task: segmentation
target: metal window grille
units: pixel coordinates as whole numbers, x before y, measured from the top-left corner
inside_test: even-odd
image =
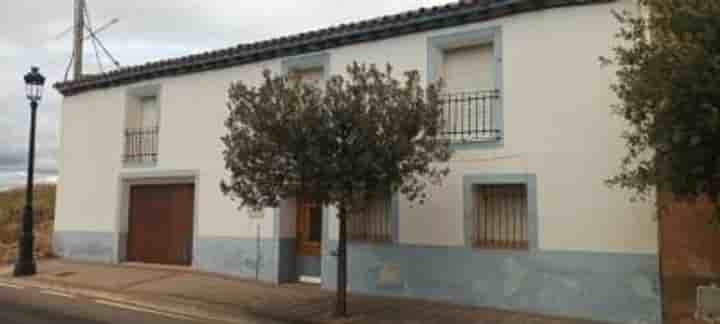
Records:
[[[455,142],[475,142],[494,141],[499,139],[500,135],[500,131],[496,122],[499,105],[500,95],[498,90],[462,92],[445,94],[442,99],[443,111],[442,122],[443,120],[443,129],[441,132],[441,136]]]
[[[392,239],[392,223],[390,217],[390,199],[378,199],[369,204],[362,212],[351,214],[347,221],[348,238],[352,241],[377,242],[390,242]]]
[[[126,163],[156,162],[158,153],[158,137],[159,127],[151,127],[149,128],[134,128],[125,130],[125,147],[123,159]]]
[[[474,210],[472,238],[475,247],[491,249],[528,249],[528,233],[527,189],[524,184],[494,184],[477,186],[474,192]]]

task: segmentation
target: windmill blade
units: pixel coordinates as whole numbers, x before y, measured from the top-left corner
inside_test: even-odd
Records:
[[[50,39],[54,41],[55,41],[59,40],[65,36],[70,32],[73,30],[73,26],[71,26],[69,27],[60,33],[59,33],[54,37]]]
[[[90,34],[84,37],[84,40],[87,40],[93,37],[93,33],[95,36],[97,35],[101,32],[105,30],[115,24],[119,22],[119,18],[115,18],[101,26],[96,29],[92,30],[93,31],[88,30]]]
[[[94,30],[93,33],[96,34],[96,35],[105,30],[113,25],[117,24],[120,20],[117,18],[113,18],[113,19]],[[71,26],[66,29],[60,33],[58,33],[55,37],[51,38],[52,41],[56,41],[59,40],[68,34],[73,30],[73,26]],[[84,37],[84,40],[89,40],[92,36],[88,35]]]
[[[95,42],[96,46],[98,46],[102,49],[105,54],[112,62],[116,67],[120,67],[120,63],[119,62],[110,52],[104,45],[101,40],[97,37],[95,32],[87,25],[85,25],[85,30],[89,33],[89,37],[92,37]]]

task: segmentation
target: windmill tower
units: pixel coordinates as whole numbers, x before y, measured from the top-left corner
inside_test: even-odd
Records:
[[[112,62],[115,67],[120,67],[120,64],[104,45],[97,35],[109,27],[119,22],[119,19],[114,18],[105,24],[95,29],[91,22],[86,0],[74,0],[73,15],[74,25],[58,35],[55,39],[59,39],[69,32],[73,31],[73,47],[72,54],[65,73],[65,80],[67,81],[70,70],[72,67],[72,79],[77,80],[81,78],[83,74],[83,66],[84,44],[85,40],[89,40],[93,46],[97,63],[101,74],[103,71],[103,63],[101,57],[103,54]]]
[[[85,14],[85,0],[74,0],[74,11],[73,46],[73,55],[74,59],[73,70],[73,80],[81,79],[83,67],[83,48],[84,44]]]

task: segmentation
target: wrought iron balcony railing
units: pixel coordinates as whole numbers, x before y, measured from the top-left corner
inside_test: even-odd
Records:
[[[462,92],[445,94],[443,98],[443,129],[441,136],[454,142],[480,142],[495,141],[499,139],[501,135],[498,123],[498,113],[500,98],[500,94],[498,90],[489,90],[485,91]]]
[[[125,163],[137,163],[156,162],[158,153],[158,137],[159,127],[151,127],[149,128],[131,128],[125,130],[125,147],[123,159]]]

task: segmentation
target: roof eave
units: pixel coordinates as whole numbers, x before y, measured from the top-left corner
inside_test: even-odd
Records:
[[[365,42],[390,38],[425,31],[496,19],[519,13],[562,7],[615,2],[617,0],[511,0],[499,1],[480,6],[476,0],[469,4],[453,4],[457,6],[467,5],[458,9],[447,6],[419,11],[395,15],[390,22],[378,22],[378,18],[352,24],[356,29],[346,30],[342,27],[333,27],[313,32],[300,34],[201,54],[182,57],[175,59],[150,63],[104,74],[90,75],[78,80],[55,83],[53,87],[64,96],[71,96],[94,89],[105,88],[159,78],[225,68],[280,57],[297,55]],[[406,19],[399,16],[416,14]],[[446,12],[436,13],[443,8]]]

